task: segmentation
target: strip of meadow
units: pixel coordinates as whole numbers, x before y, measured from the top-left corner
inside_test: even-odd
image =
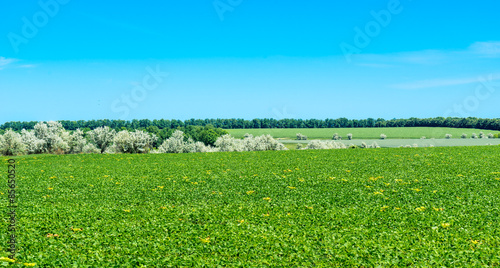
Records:
[[[17,157],[17,193],[19,204],[17,212],[18,263],[35,263],[40,267],[58,266],[67,267],[137,267],[143,265],[150,267],[207,266],[225,265],[247,267],[268,265],[288,267],[295,266],[438,266],[500,266],[500,166],[500,146],[474,147],[406,148],[359,150],[311,150],[178,154],[140,154],[29,155]],[[6,231],[8,223],[4,215],[0,228]],[[0,232],[0,241],[8,241],[7,232]],[[4,186],[0,191],[5,198],[7,190]],[[1,210],[6,211],[6,202],[1,202]],[[9,158],[1,157],[3,164]]]

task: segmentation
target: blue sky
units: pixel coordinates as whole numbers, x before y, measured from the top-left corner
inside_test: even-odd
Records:
[[[110,119],[270,118],[395,118],[453,116],[500,117],[500,41],[498,13],[500,2],[492,0],[478,2],[466,1],[389,0],[379,1],[332,1],[320,0],[289,2],[272,0],[140,1],[86,1],[64,0],[18,1],[6,0],[0,2],[0,121],[26,121]]]

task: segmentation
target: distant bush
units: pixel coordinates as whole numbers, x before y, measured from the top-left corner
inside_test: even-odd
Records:
[[[297,136],[297,140],[307,140],[307,136],[300,134],[302,133],[297,133],[296,136]]]
[[[490,133],[486,136],[491,139],[495,137],[494,136],[492,133]]]
[[[360,146],[360,148],[380,148],[380,146],[375,142],[374,142],[370,145],[368,145],[364,142],[362,142]]]
[[[473,139],[477,139],[478,138],[476,133],[472,133],[471,138]]]
[[[341,140],[342,138],[338,133],[334,133],[333,138],[332,136],[332,140]]]
[[[451,139],[452,137],[452,135],[450,134],[446,134],[445,137],[447,139]]]
[[[348,133],[347,136],[348,140],[352,140],[353,135],[350,133]]]
[[[482,132],[479,133],[479,138],[482,139],[486,137],[484,133]]]
[[[388,137],[384,134],[381,134],[380,137],[380,139],[384,140]]]
[[[299,150],[303,148],[303,145],[300,143],[299,142],[296,146],[296,149]]]
[[[425,138],[427,137],[423,136],[419,139],[427,139]]]
[[[347,147],[346,145],[340,142],[329,141],[313,140],[304,148],[307,149],[346,149]]]
[[[463,133],[461,136],[462,139],[466,139],[467,138],[467,134]]]
[[[500,133],[498,133],[494,135],[494,138],[500,138]]]

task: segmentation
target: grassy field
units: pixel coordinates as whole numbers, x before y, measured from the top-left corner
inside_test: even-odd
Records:
[[[473,129],[441,128],[420,127],[416,127],[412,128],[327,128],[305,129],[229,129],[227,130],[233,137],[242,138],[246,132],[255,136],[265,134],[269,134],[275,138],[295,139],[298,132],[309,137],[307,139],[332,139],[334,133],[338,133],[344,140],[347,139],[347,134],[349,133],[353,134],[353,139],[379,139],[381,134],[387,135],[388,139],[420,139],[423,135],[427,138],[434,138],[438,139],[445,138],[445,134],[451,134],[453,138],[460,138],[463,133],[467,134],[470,139],[472,133],[476,133],[478,136],[481,131],[486,134],[491,133],[493,134],[500,133],[500,131],[496,131]]]
[[[500,254],[500,146],[471,147],[401,148],[383,149],[281,151],[224,153],[124,155],[41,155],[16,157],[18,206],[17,211],[17,262],[36,263],[38,267],[264,267],[345,267],[404,266],[431,267],[500,266]],[[7,231],[7,187],[4,182],[0,189],[3,200],[0,204],[3,215],[0,228]],[[0,240],[6,249],[7,232],[1,231]],[[3,168],[7,171],[6,158],[2,157]]]
[[[496,145],[500,145],[500,139],[389,139],[383,140],[377,139],[379,140],[347,140],[335,141],[343,143],[348,146],[352,144],[359,146],[364,142],[369,145],[375,142],[380,146],[384,148],[404,147],[405,146],[410,145],[412,146],[416,144],[419,147],[424,147],[435,146],[439,147],[446,146],[444,147],[455,146],[477,146]],[[291,149],[295,149],[298,143],[305,145],[312,140],[280,140],[287,148]]]

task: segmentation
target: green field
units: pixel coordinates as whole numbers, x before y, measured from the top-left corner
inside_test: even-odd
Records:
[[[375,267],[404,266],[433,267],[500,266],[500,256],[500,146],[402,148],[386,149],[279,151],[224,153],[120,155],[41,155],[17,157],[17,191],[18,199],[17,218],[18,262],[36,263],[38,267],[253,267]],[[0,190],[3,200],[0,204],[4,215],[0,228],[7,231],[7,189],[4,183]],[[2,230],[0,239],[6,249],[7,234]],[[3,166],[7,171],[6,158],[1,157]]]
[[[475,129],[445,128],[419,127],[409,127],[405,128],[324,128],[276,129],[226,129],[233,137],[242,138],[246,132],[255,136],[266,134],[269,134],[275,138],[295,139],[298,132],[309,137],[307,139],[332,139],[334,133],[338,133],[344,140],[347,139],[347,134],[349,133],[353,134],[353,139],[379,139],[381,134],[386,134],[388,139],[420,139],[423,135],[427,138],[434,138],[438,139],[445,138],[445,134],[451,134],[453,138],[460,138],[463,133],[467,134],[469,139],[474,132],[478,135],[481,131],[486,134],[490,133],[495,134],[500,133],[500,131],[495,131]]]

